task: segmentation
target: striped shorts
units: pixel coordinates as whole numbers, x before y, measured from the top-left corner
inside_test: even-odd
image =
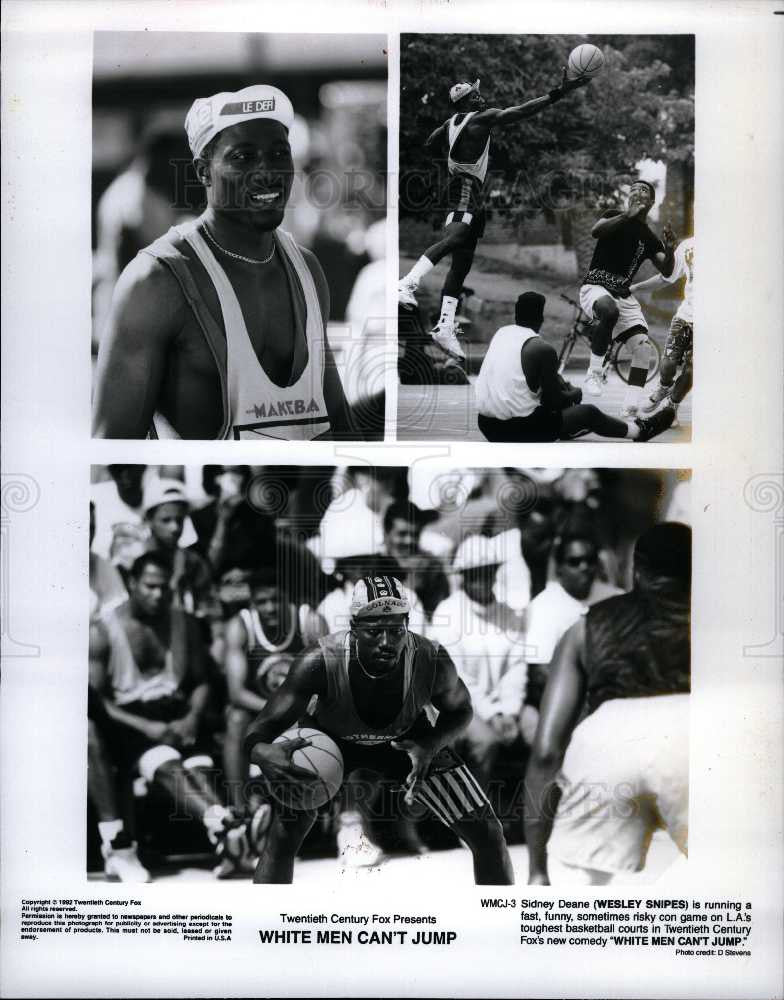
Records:
[[[462,222],[470,227],[472,236],[477,240],[483,235],[485,226],[485,212],[482,201],[482,184],[474,177],[457,175],[451,178],[448,188],[447,201],[448,214],[445,220],[445,226],[455,222]]]
[[[463,760],[449,747],[445,747],[434,758],[427,776],[420,784],[413,798],[443,823],[448,826],[470,815],[493,809],[476,779]],[[353,772],[361,769],[374,772],[399,787],[412,769],[409,755],[384,744],[374,747],[361,746],[339,739],[338,744],[344,757],[344,774],[348,777]]]

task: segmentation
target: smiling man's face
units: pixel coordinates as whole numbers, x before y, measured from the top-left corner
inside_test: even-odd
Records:
[[[223,129],[215,139],[208,157],[197,162],[200,177],[207,187],[208,204],[217,211],[229,214],[235,219],[260,230],[272,230],[280,225],[292,188],[294,168],[287,130],[277,121],[266,119],[257,119]]]

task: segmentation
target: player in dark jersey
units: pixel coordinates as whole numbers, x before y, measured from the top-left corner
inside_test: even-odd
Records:
[[[250,729],[245,743],[251,757],[269,781],[292,780],[313,781],[313,775],[291,763],[292,752],[308,743],[302,739],[274,745],[274,739],[299,720],[330,735],[341,749],[346,780],[367,806],[367,792],[384,781],[404,787],[406,804],[417,802],[454,831],[472,851],[476,884],[513,884],[513,872],[501,826],[479,784],[450,746],[467,726],[473,714],[469,695],[447,653],[437,644],[407,630],[409,600],[401,584],[391,576],[364,577],[356,584],[352,601],[350,630],[322,638],[317,646],[298,657],[285,680]],[[254,880],[259,883],[291,883],[295,855],[316,817],[315,811],[292,811],[275,803],[267,840]],[[316,707],[306,714],[313,695],[318,696]]]
[[[635,585],[631,592],[595,604],[561,639],[553,656],[526,778],[526,835],[531,884],[549,884],[548,851],[585,883],[606,884],[615,874],[642,871],[653,830],[664,827],[681,852],[686,854],[688,827],[688,743],[690,672],[691,529],[685,524],[669,522],[656,525],[637,540],[634,558]]]
[[[451,254],[451,266],[443,287],[440,319],[431,334],[438,345],[449,354],[461,358],[466,357],[454,331],[454,317],[463,284],[471,268],[477,244],[484,232],[485,218],[482,193],[487,173],[491,132],[495,128],[504,128],[530,117],[559,100],[567,93],[590,82],[588,76],[569,80],[564,69],[562,83],[546,95],[506,109],[489,108],[479,91],[479,79],[473,84],[457,83],[450,90],[450,100],[456,113],[431,133],[425,141],[425,149],[432,150],[446,147],[449,182],[444,237],[426,250],[413,267],[399,282],[399,301],[405,305],[416,305],[415,293],[421,279],[444,257]]]
[[[632,183],[625,210],[607,210],[592,227],[592,236],[598,241],[580,291],[580,303],[584,311],[594,319],[589,365],[583,388],[589,395],[598,396],[602,394],[605,355],[613,335],[632,331],[628,344],[632,351],[631,368],[623,415],[634,416],[638,411],[641,393],[647,378],[650,349],[647,344],[648,327],[639,303],[630,292],[630,285],[644,260],[650,260],[660,273],[668,277],[673,270],[675,237],[668,225],[663,228],[663,241],[651,230],[646,220],[655,200],[655,189],[648,181],[639,180]]]

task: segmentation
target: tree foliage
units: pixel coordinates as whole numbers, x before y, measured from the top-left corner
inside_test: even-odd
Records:
[[[693,163],[694,107],[694,37],[689,35],[630,36],[524,35],[403,35],[401,39],[400,204],[402,215],[427,211],[426,190],[434,191],[446,165],[433,161],[424,147],[424,138],[453,113],[447,93],[455,81],[481,79],[483,94],[491,107],[510,107],[543,95],[559,83],[570,50],[588,40],[604,51],[605,67],[589,86],[572,93],[530,119],[493,132],[490,169],[492,181],[514,191],[516,206],[529,212],[572,205],[589,188],[595,197],[608,192],[634,173],[634,164],[645,156],[691,167]]]

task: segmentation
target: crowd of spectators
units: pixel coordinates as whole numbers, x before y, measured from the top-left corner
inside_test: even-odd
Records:
[[[471,695],[475,716],[457,747],[487,790],[513,841],[521,837],[522,825],[515,811],[549,666],[557,641],[591,604],[630,588],[630,550],[638,533],[666,516],[668,498],[688,488],[671,473],[593,470],[493,470],[378,467],[114,466],[94,468],[90,517],[90,667],[88,791],[94,867],[119,880],[147,880],[165,865],[209,860],[218,878],[251,873],[254,863],[252,818],[261,792],[242,747],[246,728],[284,678],[294,657],[322,635],[348,627],[351,587],[363,575],[381,573],[399,578],[413,597],[409,627],[446,647]],[[340,845],[342,804],[339,799],[326,808],[317,835],[322,850]],[[397,846],[420,851],[427,832],[400,824]]]

